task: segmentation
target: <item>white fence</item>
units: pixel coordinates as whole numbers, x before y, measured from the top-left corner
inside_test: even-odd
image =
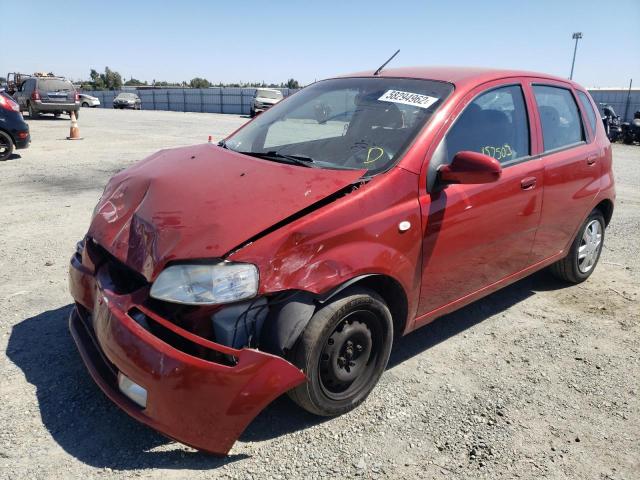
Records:
[[[188,112],[224,113],[235,114],[249,114],[256,88],[239,88],[217,87],[201,89],[182,88],[125,90],[117,91],[85,91],[81,92],[100,98],[101,108],[112,108],[114,98],[121,92],[137,93],[142,102],[142,110],[162,110]],[[297,89],[279,88],[285,97],[297,91]]]

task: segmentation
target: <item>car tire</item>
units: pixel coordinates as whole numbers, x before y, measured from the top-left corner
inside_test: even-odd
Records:
[[[550,266],[552,274],[562,280],[571,283],[577,284],[586,280],[594,271],[599,259],[605,239],[605,222],[604,217],[600,210],[596,209],[590,213],[578,232],[570,248],[568,255]]]
[[[256,111],[252,108],[250,111],[250,117],[253,118],[256,116]]]
[[[89,104],[87,102],[83,102],[82,105],[82,107],[87,108],[89,107]]]
[[[14,150],[14,145],[13,140],[10,135],[3,131],[0,131],[0,161],[4,161],[8,159],[12,154]]]
[[[307,381],[287,393],[291,399],[308,412],[321,416],[333,416],[345,413],[355,408],[364,401],[375,386],[387,365],[393,340],[393,323],[390,311],[384,301],[373,291],[362,288],[354,288],[342,294],[316,311],[288,356],[290,361],[305,373]]]
[[[55,118],[59,118],[61,114],[61,112],[54,112],[54,114],[53,114]]]
[[[32,105],[30,102],[27,104],[27,108],[29,115],[30,118],[39,118],[39,116],[40,116],[38,112],[34,110]]]

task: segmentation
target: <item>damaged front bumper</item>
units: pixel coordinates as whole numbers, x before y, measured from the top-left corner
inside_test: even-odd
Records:
[[[135,293],[119,294],[109,289],[108,282],[101,281],[100,271],[94,272],[82,263],[81,255],[75,254],[71,261],[70,274],[70,291],[77,303],[69,318],[69,326],[82,358],[94,380],[109,398],[132,417],[169,437],[195,448],[225,456],[246,427],[261,410],[277,397],[306,380],[302,372],[282,358],[250,348],[235,349],[216,343],[187,331],[145,307],[141,297]],[[151,332],[141,317],[160,324],[182,338],[231,361],[219,363],[186,353],[165,342]],[[146,390],[146,406],[141,407],[122,392],[117,384],[119,372]]]

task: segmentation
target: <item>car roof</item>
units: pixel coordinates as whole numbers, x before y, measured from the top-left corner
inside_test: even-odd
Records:
[[[439,66],[416,66],[414,67],[407,67],[383,69],[377,77],[398,78],[407,78],[424,79],[448,82],[453,84],[457,87],[470,87],[494,80],[512,77],[535,77],[564,82],[578,87],[578,84],[567,79],[547,74],[527,71],[504,69],[473,67]],[[349,77],[373,77],[374,70],[371,71],[359,72],[342,76],[340,78]]]

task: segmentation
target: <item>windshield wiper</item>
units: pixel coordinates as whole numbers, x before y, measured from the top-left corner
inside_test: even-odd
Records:
[[[269,151],[267,152],[237,152],[239,153],[251,156],[268,160],[283,161],[286,163],[290,163],[306,167],[314,168],[314,160],[310,157],[302,155],[296,155],[282,154],[276,151]]]

